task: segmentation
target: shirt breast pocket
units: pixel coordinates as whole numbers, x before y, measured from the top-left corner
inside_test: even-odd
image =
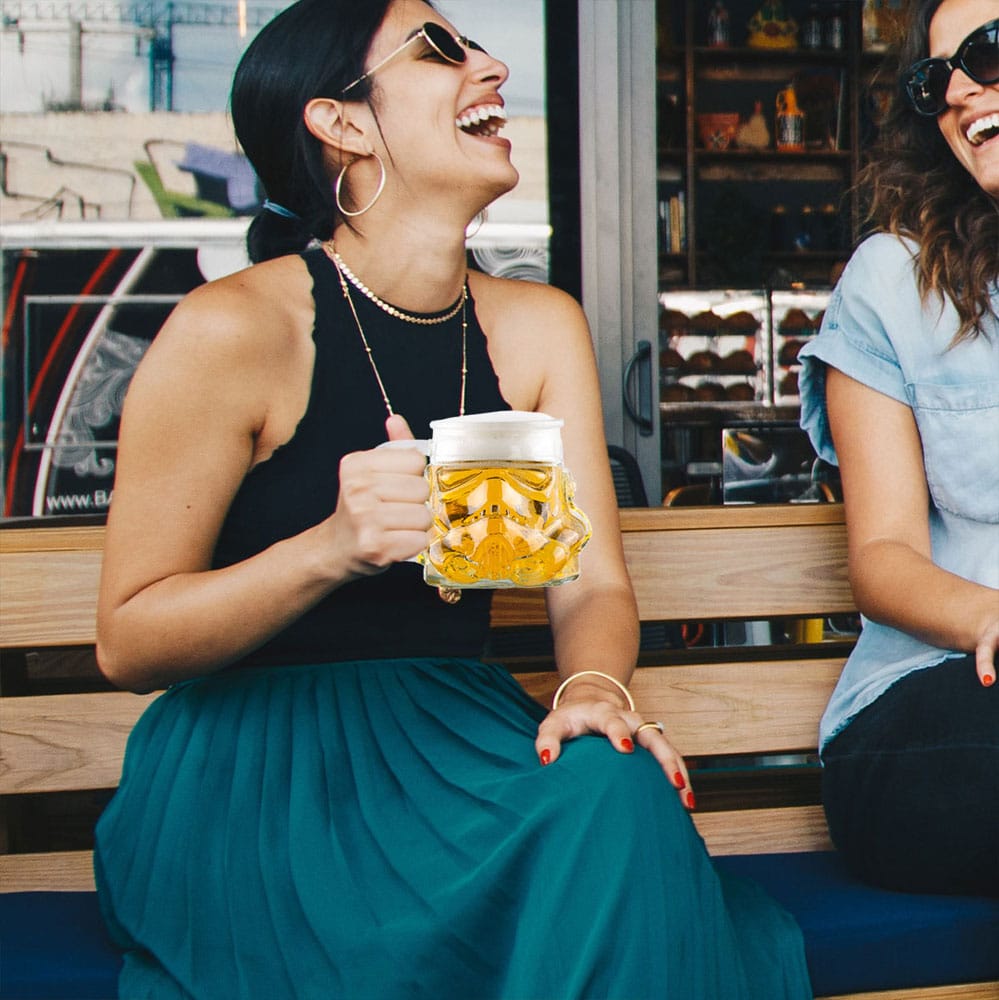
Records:
[[[920,435],[929,490],[936,507],[962,517],[981,522],[999,523],[999,381],[984,381],[967,386],[910,383],[907,387]]]

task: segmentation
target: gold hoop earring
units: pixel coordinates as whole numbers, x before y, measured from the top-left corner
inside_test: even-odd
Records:
[[[477,214],[469,224],[469,227],[478,222],[471,231],[466,227],[465,237],[466,241],[471,239],[478,234],[488,217],[487,209],[483,209]]]
[[[372,208],[382,194],[386,181],[386,172],[383,161],[378,154],[374,152],[370,154],[377,160],[380,170],[380,177],[376,192],[367,205],[356,211],[349,211],[343,207],[341,199],[341,188],[348,169],[361,158],[351,160],[342,168],[336,180],[334,189],[335,201],[338,210],[343,216],[352,217],[360,216]]]

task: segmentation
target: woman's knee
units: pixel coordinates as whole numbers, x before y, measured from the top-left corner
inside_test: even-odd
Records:
[[[937,892],[998,892],[999,856],[995,849],[999,836],[999,750],[978,745],[948,746],[877,754],[848,754],[826,761],[823,770],[823,801],[832,840],[853,870],[867,881],[897,890]]]

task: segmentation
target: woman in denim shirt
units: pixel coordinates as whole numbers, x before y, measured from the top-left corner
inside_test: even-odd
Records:
[[[999,27],[995,0],[922,0],[900,58],[903,78],[879,150],[860,180],[870,189],[870,217],[878,231],[858,248],[833,294],[820,335],[802,353],[802,422],[821,457],[840,464],[848,523],[850,577],[864,626],[822,720],[823,797],[833,840],[856,872],[868,881],[900,890],[999,894],[999,685],[995,684],[999,628]]]

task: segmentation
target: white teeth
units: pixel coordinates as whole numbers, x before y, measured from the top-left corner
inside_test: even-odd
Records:
[[[504,122],[508,119],[504,107],[497,105],[488,105],[469,109],[456,119],[455,123],[457,127],[466,130],[474,126],[482,125],[492,119],[498,120],[498,124],[491,124],[480,131],[484,134],[495,135]]]
[[[976,120],[966,129],[966,138],[973,145],[979,145],[998,134],[999,134],[999,113],[992,113]]]

